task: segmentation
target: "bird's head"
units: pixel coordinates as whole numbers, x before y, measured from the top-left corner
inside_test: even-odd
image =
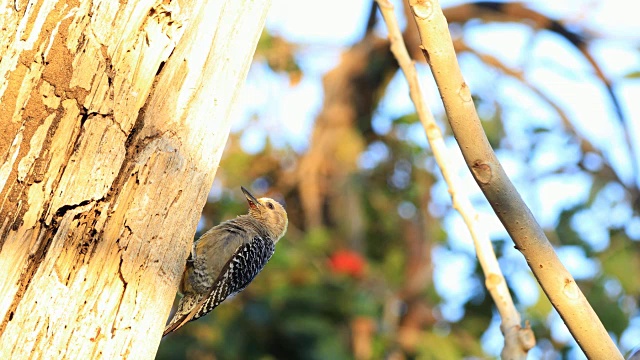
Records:
[[[287,213],[281,204],[270,198],[264,197],[257,200],[246,188],[242,187],[241,188],[249,204],[249,215],[258,220],[266,226],[267,230],[272,237],[275,244],[284,235],[287,229],[288,223]]]

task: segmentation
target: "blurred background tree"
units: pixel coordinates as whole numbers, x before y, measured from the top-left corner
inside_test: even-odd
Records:
[[[487,291],[467,230],[452,204],[407,94],[407,87],[390,52],[383,25],[367,0],[336,1],[303,5],[295,1],[275,0],[245,88],[245,98],[199,226],[199,235],[215,224],[247,211],[238,186],[249,186],[257,195],[273,197],[285,203],[290,219],[289,230],[267,267],[246,290],[205,317],[164,339],[157,359],[412,359],[492,358],[499,355],[502,344],[499,320]],[[620,2],[571,0],[563,3],[544,1],[523,5],[516,3],[457,3],[442,1],[459,54],[459,60],[489,138],[505,168],[623,353],[640,345],[640,317],[637,303],[640,296],[640,178],[637,173],[640,105],[632,100],[640,96],[638,50],[638,25]],[[530,321],[538,341],[529,358],[577,358],[584,357],[548,301],[462,163],[453,138],[446,139],[458,161],[455,165],[491,231],[494,247],[522,317]],[[445,116],[424,63],[417,65],[432,96],[428,100],[437,116]],[[405,40],[417,62],[422,60],[412,20],[405,30]]]

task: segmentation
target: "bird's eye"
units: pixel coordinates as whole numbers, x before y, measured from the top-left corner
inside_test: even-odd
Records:
[[[268,202],[267,205],[268,208],[272,210],[274,209],[274,205],[270,202]]]

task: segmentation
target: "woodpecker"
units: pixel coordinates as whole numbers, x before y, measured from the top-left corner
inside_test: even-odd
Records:
[[[178,329],[188,322],[199,318],[210,312],[227,298],[243,290],[263,268],[274,253],[276,244],[286,232],[288,224],[287,213],[279,203],[269,198],[256,199],[247,189],[241,187],[249,206],[249,213],[224,222],[212,228],[194,242],[181,281],[179,289],[183,295],[175,313],[165,328],[163,336]]]

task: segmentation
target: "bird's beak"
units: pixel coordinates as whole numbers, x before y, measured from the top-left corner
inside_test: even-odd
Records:
[[[257,206],[263,206],[258,201],[247,189],[242,186],[241,185],[241,189],[245,196],[248,202],[250,207],[256,209],[259,207]]]

